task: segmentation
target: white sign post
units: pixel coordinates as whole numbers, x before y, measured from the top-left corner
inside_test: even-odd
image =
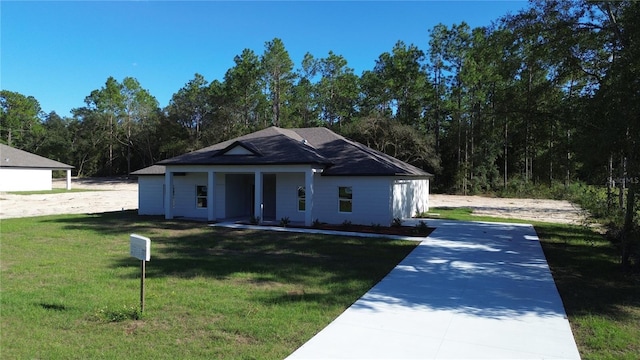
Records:
[[[140,296],[141,314],[144,310],[144,294],[145,272],[145,262],[150,260],[150,239],[136,234],[130,234],[130,255],[140,260],[141,260],[141,283]]]

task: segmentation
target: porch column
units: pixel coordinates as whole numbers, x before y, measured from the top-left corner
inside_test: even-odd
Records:
[[[66,172],[66,190],[71,190],[71,169],[67,169]]]
[[[263,219],[263,211],[262,194],[263,190],[262,181],[262,172],[256,170],[255,174],[254,189],[255,196],[254,201],[254,217],[259,218],[259,223],[262,223]]]
[[[164,193],[165,198],[164,203],[165,219],[172,219],[173,217],[172,209],[173,189],[173,173],[167,167],[165,174],[165,195]]]
[[[213,171],[208,171],[207,197],[207,201],[208,221],[215,221],[215,181],[216,173]]]
[[[314,180],[313,176],[315,171],[314,169],[310,169],[305,172],[305,226],[311,226],[313,222],[312,215],[313,206],[314,200]]]

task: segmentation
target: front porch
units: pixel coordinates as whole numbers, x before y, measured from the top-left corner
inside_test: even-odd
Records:
[[[165,173],[164,214],[167,220],[175,217],[194,218],[213,222],[218,221],[243,218],[262,224],[266,222],[279,224],[281,218],[286,218],[310,227],[313,220],[313,198],[315,177],[323,170],[307,165],[294,165],[290,166],[263,166],[251,168],[246,166],[230,166],[213,168],[168,166]]]

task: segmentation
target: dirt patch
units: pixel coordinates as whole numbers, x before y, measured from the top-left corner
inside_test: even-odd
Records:
[[[455,208],[464,207],[469,208],[473,210],[472,215],[481,216],[487,216],[547,222],[571,224],[583,224],[585,215],[581,208],[567,201],[562,200],[497,198],[478,196],[464,196],[452,195],[432,194],[430,197],[430,206],[432,209],[438,207],[451,207]]]
[[[44,194],[24,195],[1,193],[0,198],[0,219],[62,214],[86,214],[130,210],[138,208],[138,194],[137,181],[118,178],[96,179],[72,179],[72,189],[83,189],[88,191]],[[53,188],[65,188],[67,181],[57,179],[53,181]]]
[[[134,210],[138,208],[138,190],[136,180],[120,178],[85,178],[81,179],[73,178],[71,188],[89,190],[81,192],[70,192],[54,194],[22,195],[0,193],[0,219],[61,214],[79,214],[98,213],[127,210]],[[576,224],[580,224],[584,217],[580,208],[566,201],[533,199],[510,199],[475,196],[464,196],[432,194],[430,198],[431,207],[465,207],[473,209],[473,215],[491,216],[526,220]],[[53,181],[53,188],[65,188],[65,179]]]

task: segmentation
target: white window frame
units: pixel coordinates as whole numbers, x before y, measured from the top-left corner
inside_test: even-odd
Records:
[[[199,209],[206,209],[208,206],[207,186],[205,185],[196,185],[196,208]],[[204,206],[201,206],[201,199],[204,203]],[[201,194],[201,191],[204,191],[204,195]]]
[[[339,186],[338,189],[338,209],[339,213],[352,213],[353,211],[353,187],[351,186]],[[346,203],[350,204],[349,206],[350,210],[348,211],[344,211],[343,212],[341,204]],[[349,196],[341,196],[341,189],[345,189],[344,194]]]

